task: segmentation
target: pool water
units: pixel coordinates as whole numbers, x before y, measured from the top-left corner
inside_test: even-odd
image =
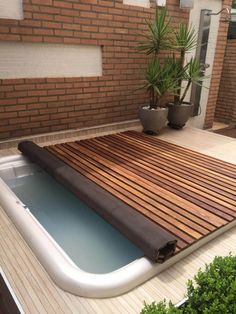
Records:
[[[98,274],[111,272],[118,269],[143,256],[143,252],[98,215],[90,208],[73,194],[58,183],[50,176],[39,168],[35,167],[33,173],[29,175],[12,179],[5,181],[23,203],[28,207],[30,211],[79,268],[85,271]]]

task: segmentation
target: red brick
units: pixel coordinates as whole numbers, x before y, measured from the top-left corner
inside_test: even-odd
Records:
[[[134,51],[138,41],[137,30],[145,29],[145,19],[153,16],[155,9],[148,9],[132,6],[123,5],[123,1],[97,0],[24,0],[24,20],[20,21],[8,20],[0,20],[0,39],[11,41],[44,42],[54,43],[96,45],[103,46],[103,76],[97,77],[63,78],[49,78],[6,80],[0,80],[0,117],[1,121],[0,138],[12,137],[86,126],[92,126],[98,124],[115,122],[137,117],[137,109],[147,98],[143,91],[133,92],[140,81],[140,74],[146,65],[146,56],[138,54]],[[179,0],[169,0],[167,4],[177,25],[183,18],[188,23],[188,14],[179,8]],[[215,66],[215,74],[218,78],[219,67]],[[212,90],[211,99],[216,97]],[[217,81],[211,84],[217,88]],[[219,52],[224,51],[219,46]]]
[[[52,5],[53,3],[53,1],[51,0],[31,0],[32,4],[45,5]]]

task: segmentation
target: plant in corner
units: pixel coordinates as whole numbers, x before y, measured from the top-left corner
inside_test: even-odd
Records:
[[[170,92],[174,92],[176,88],[176,84],[174,79],[175,73],[175,68],[172,60],[167,58],[161,64],[160,61],[154,59],[148,65],[145,77],[145,82],[143,88],[146,89],[150,96],[150,101],[148,106],[145,106],[140,109],[139,115],[144,131],[150,134],[158,134],[163,127],[166,123],[167,119],[168,109],[165,105],[166,101],[166,97]]]
[[[170,302],[168,305],[166,301],[157,303],[147,304],[145,303],[143,308],[140,314],[214,314],[236,314],[236,308],[236,256],[231,255],[224,257],[215,257],[213,262],[211,264],[207,265],[204,271],[200,269],[194,277],[194,281],[189,279],[187,286],[187,301],[181,307],[177,308]]]
[[[155,18],[153,22],[146,21],[149,33],[140,35],[144,38],[144,42],[140,43],[139,50],[146,53],[146,55],[151,56],[151,60],[147,67],[143,86],[149,94],[150,98],[149,105],[144,106],[140,109],[139,114],[140,120],[144,130],[144,132],[151,134],[158,134],[166,123],[167,119],[168,109],[165,105],[165,98],[167,94],[176,90],[176,82],[174,78],[176,74],[176,70],[172,61],[169,57],[161,61],[158,59],[159,53],[162,50],[169,49],[171,41],[170,35],[171,33],[171,27],[170,25],[171,21],[167,14],[166,10],[162,9],[163,10],[156,10]]]
[[[176,129],[181,129],[186,123],[190,117],[192,113],[193,109],[193,104],[189,102],[185,101],[185,99],[190,88],[193,83],[199,85],[205,77],[202,75],[201,66],[199,62],[196,58],[192,58],[188,61],[186,61],[186,54],[190,52],[197,47],[197,35],[193,27],[188,28],[188,25],[181,23],[176,31],[174,31],[174,37],[172,43],[172,49],[178,53],[178,57],[176,57],[176,62],[177,74],[176,78],[177,88],[176,94],[174,96],[174,102],[168,105],[169,109],[168,116],[169,126]]]

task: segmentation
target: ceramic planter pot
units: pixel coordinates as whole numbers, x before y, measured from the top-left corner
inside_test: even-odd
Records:
[[[174,105],[173,103],[169,103],[168,106],[169,110],[168,115],[168,126],[175,129],[179,129],[183,128],[188,120],[192,114],[193,110],[193,105],[194,104],[185,102],[180,105]]]
[[[143,127],[143,131],[148,134],[158,134],[162,128],[166,125],[168,112],[168,108],[164,108],[150,109],[148,107],[144,107],[139,110],[139,116],[141,123]]]

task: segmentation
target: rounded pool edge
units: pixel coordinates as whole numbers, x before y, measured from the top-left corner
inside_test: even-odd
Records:
[[[78,268],[30,212],[19,200],[17,197],[4,182],[0,177],[0,204],[32,250],[44,268],[55,283],[64,290],[79,296],[91,298],[105,298],[114,297],[125,293],[136,287],[174,264],[202,246],[228,230],[236,226],[236,219],[197,241],[190,246],[174,255],[174,256],[161,264],[154,264],[145,257],[138,259],[115,271],[105,274],[92,274],[84,271]],[[4,157],[0,158],[0,170],[28,163],[22,155],[13,155],[15,156]]]
[[[47,232],[25,206],[19,200],[1,178],[0,180],[0,204],[30,247],[37,257],[42,265],[56,284],[65,290],[78,296],[97,298],[103,298],[116,296],[124,293],[128,291],[147,280],[155,274],[159,264],[154,264],[145,257],[138,259],[115,271],[105,274],[92,274],[79,269],[59,247]],[[15,156],[4,157],[0,159],[0,170],[4,168],[17,166],[23,163],[26,163],[26,159],[21,155],[13,155]]]

